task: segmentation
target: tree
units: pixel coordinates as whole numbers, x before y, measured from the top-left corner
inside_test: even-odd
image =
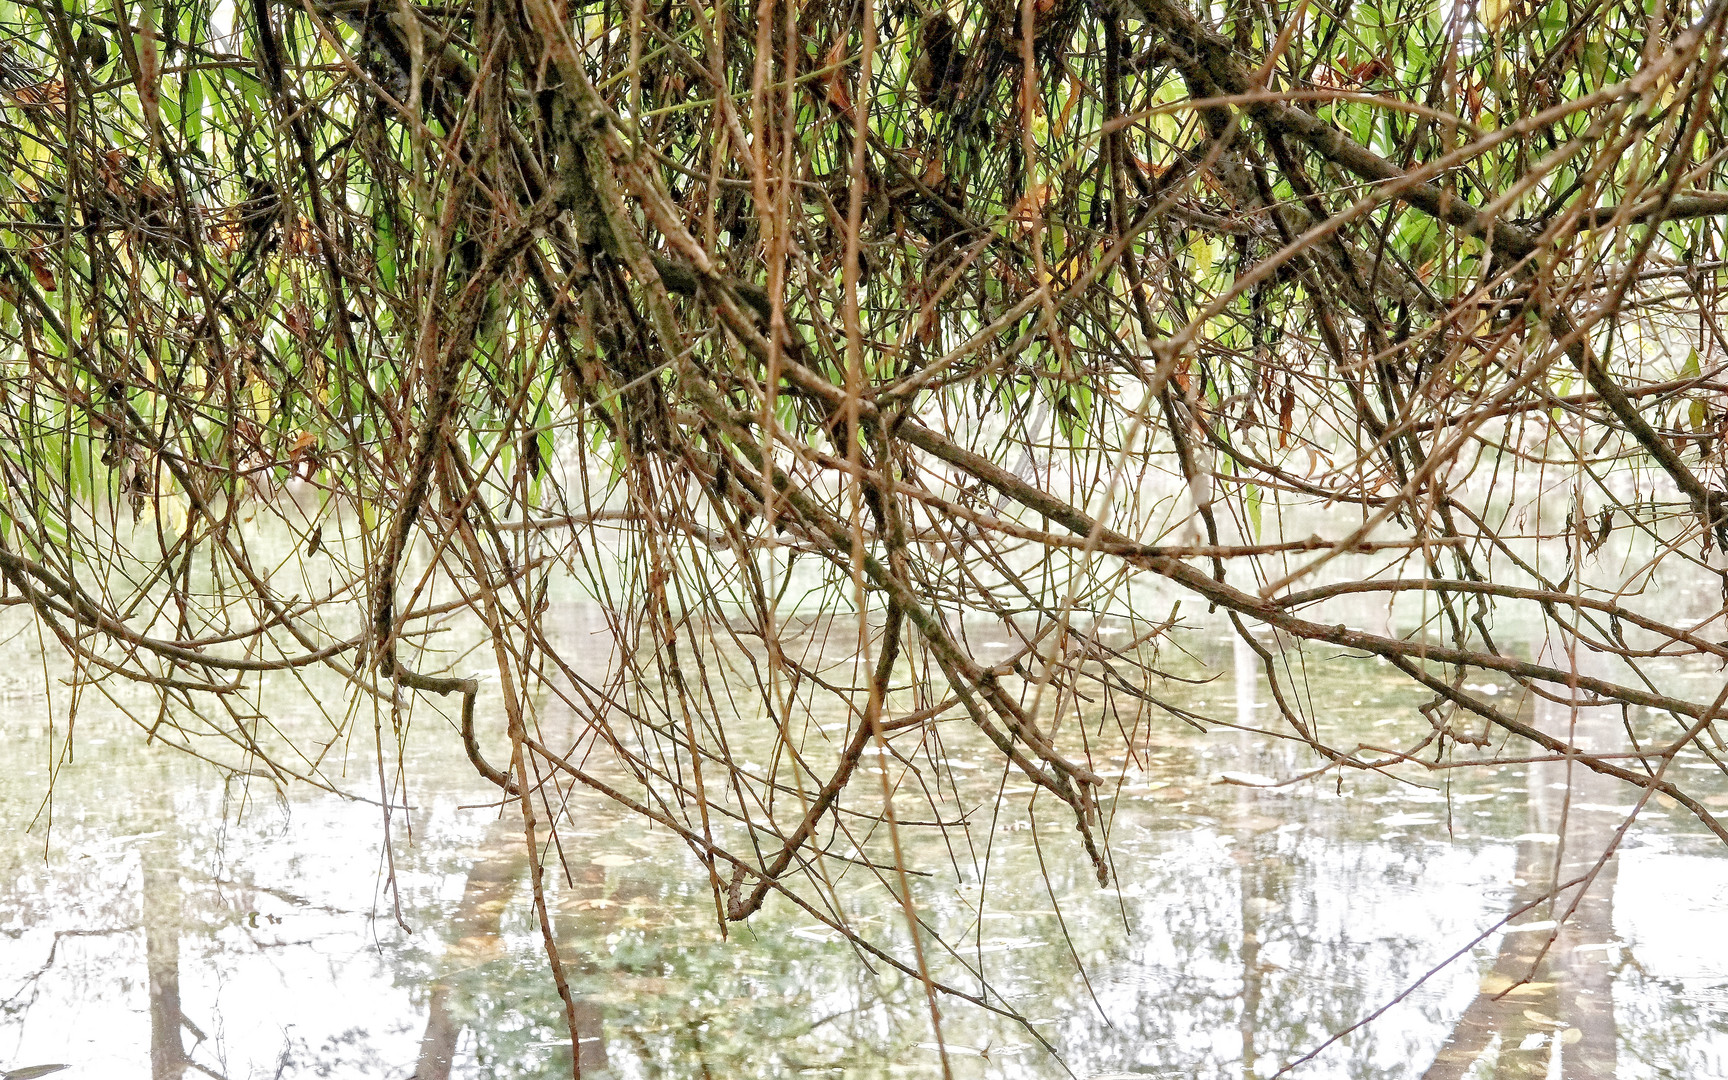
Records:
[[[939,8],[918,2],[380,5],[342,0],[94,7],[7,0],[0,346],[0,575],[99,688],[130,679],[158,696],[150,732],[228,766],[328,787],[315,748],[284,746],[245,705],[263,675],[330,667],[397,726],[416,695],[459,695],[467,754],[520,808],[553,976],[563,987],[538,842],[558,826],[557,783],[591,785],[684,837],[703,865],[722,926],[778,895],[823,920],[823,866],[859,860],[919,927],[889,791],[913,782],[910,750],[978,736],[1042,799],[1064,805],[1101,885],[1109,882],[1107,754],[1136,748],[1160,706],[1160,652],[1217,610],[1260,658],[1285,734],[1308,744],[1322,773],[1534,757],[1560,759],[1679,805],[1725,841],[1728,832],[1670,766],[1683,751],[1722,764],[1716,701],[1688,698],[1646,674],[1647,658],[1728,658],[1718,627],[1653,598],[1657,581],[1725,589],[1720,287],[1723,4],[1225,5],[1200,16],[1174,0],[1042,0]],[[1293,692],[1293,658],[1312,645],[1377,656],[1432,693],[1432,734],[1393,753],[1331,744]],[[1624,706],[1634,749],[1611,754],[1531,722],[1474,687],[1490,678],[1536,698]],[[618,647],[603,675],[551,647],[540,623],[551,592],[576,587],[603,602]],[[710,634],[734,639],[775,733],[756,766],[716,671]],[[496,684],[450,674],[426,632],[457,611],[484,627]],[[920,976],[929,994],[993,1001],[933,976],[918,931],[907,950],[857,937],[868,956]],[[547,744],[532,713],[530,687],[545,683],[586,722],[576,746]],[[790,646],[813,609],[846,641],[844,671]],[[1418,615],[1401,633],[1351,629],[1335,613],[1364,599]],[[509,757],[488,761],[474,706],[482,692],[502,703]],[[1533,488],[1558,491],[1563,519],[1507,511]],[[1549,644],[1526,654],[1495,635],[1516,623]],[[991,656],[971,639],[983,620],[1012,644]]]

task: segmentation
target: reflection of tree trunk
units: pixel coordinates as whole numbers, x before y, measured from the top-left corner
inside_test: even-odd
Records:
[[[1242,1074],[1245,1080],[1256,1080],[1256,1064],[1259,1054],[1257,1047],[1257,1021],[1261,1005],[1263,974],[1259,958],[1260,944],[1259,940],[1260,920],[1256,911],[1255,901],[1260,900],[1264,891],[1264,883],[1258,858],[1242,868],[1240,889],[1242,928],[1241,962],[1243,971],[1243,993],[1239,1023],[1242,1046]]]
[[[449,1080],[457,1044],[463,1028],[461,1016],[451,1006],[462,975],[502,956],[499,936],[503,914],[527,868],[527,856],[518,825],[506,817],[493,823],[482,843],[478,861],[472,866],[452,925],[454,941],[443,958],[447,969],[431,986],[426,1029],[422,1039],[417,1066],[411,1080]],[[607,1062],[599,1007],[590,1001],[576,1002],[578,1029],[582,1033],[581,1066],[584,1073],[603,1069]]]
[[[1245,1080],[1255,1080],[1255,1064],[1257,1060],[1257,1021],[1261,1005],[1263,974],[1259,960],[1260,904],[1264,902],[1265,881],[1252,833],[1242,835],[1235,854],[1242,864],[1239,876],[1239,896],[1242,937],[1240,956],[1243,973],[1243,988],[1238,1025],[1242,1048],[1242,1074]],[[1258,672],[1258,657],[1246,641],[1237,635],[1233,640],[1233,656],[1237,722],[1244,729],[1236,737],[1244,768],[1248,768],[1256,747],[1254,737],[1246,730],[1255,727]],[[1238,816],[1245,818],[1255,811],[1254,795],[1248,788],[1237,787],[1234,792]]]
[[[1423,1080],[1458,1080],[1499,1037],[1496,1077],[1557,1075],[1567,1080],[1610,1080],[1616,1073],[1617,1037],[1607,952],[1600,950],[1579,951],[1578,946],[1603,943],[1612,936],[1612,902],[1617,860],[1611,858],[1544,954],[1551,930],[1508,933],[1480,995],[1469,1005]],[[1623,801],[1625,790],[1618,782],[1578,766],[1556,761],[1528,767],[1527,829],[1536,837],[1517,844],[1515,909],[1524,907],[1560,883],[1586,874],[1610,843],[1621,819],[1617,814],[1578,807]],[[1579,708],[1575,728],[1569,706],[1535,698],[1530,718],[1543,730],[1564,737],[1570,734],[1582,748],[1608,752],[1621,744],[1617,708]],[[1575,887],[1519,916],[1514,925],[1560,918],[1578,897]],[[1547,687],[1564,698],[1566,688]]]
[[[599,927],[593,920],[594,912],[577,912],[566,909],[558,915],[555,929],[567,974],[592,974],[598,967],[582,935],[594,935]],[[579,1074],[587,1077],[608,1067],[607,1047],[603,1035],[603,1010],[596,1002],[578,999],[574,1008],[579,1039]],[[587,875],[576,880],[600,891],[607,891],[606,875],[601,868],[591,866]],[[615,898],[654,894],[651,889],[639,882],[634,884],[622,884],[610,893]],[[577,930],[579,920],[584,924],[581,931]]]
[[[151,1032],[151,1080],[181,1080],[189,1066],[181,1032],[186,1022],[182,1011],[179,986],[179,942],[183,911],[177,847],[170,833],[152,838],[143,850],[142,918],[145,934]]]
[[[590,1076],[606,1068],[608,1064],[607,1051],[603,1035],[603,1015],[600,1006],[593,1002],[579,999],[575,1004],[575,1012],[580,1042],[580,1075]]]
[[[449,1080],[456,1044],[463,1026],[450,1010],[450,996],[458,974],[502,955],[499,937],[502,915],[528,862],[522,840],[508,819],[501,819],[490,826],[479,860],[471,868],[453,924],[454,940],[443,960],[450,969],[432,984],[426,1027],[414,1076],[419,1080]]]

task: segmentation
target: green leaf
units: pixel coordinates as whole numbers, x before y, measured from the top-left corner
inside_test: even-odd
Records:
[[[395,289],[397,281],[397,240],[392,217],[388,212],[381,212],[375,216],[376,237],[374,247],[375,257],[380,278],[387,289]]]
[[[196,145],[202,133],[203,125],[203,112],[206,96],[205,81],[201,72],[194,70],[187,74],[183,101],[182,130],[190,144]]]

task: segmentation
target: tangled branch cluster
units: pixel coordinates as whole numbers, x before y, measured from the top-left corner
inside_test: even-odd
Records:
[[[1666,768],[1683,749],[1722,763],[1716,702],[1681,698],[1643,673],[1649,658],[1728,657],[1714,614],[1680,620],[1652,585],[1723,586],[1722,236],[1724,7],[1658,4],[1226,4],[1202,18],[1176,0],[689,2],[167,3],[130,12],[15,0],[0,53],[0,426],[0,576],[98,686],[134,680],[158,695],[154,734],[278,779],[328,785],[317,754],[276,751],[245,703],[263,674],[325,667],[386,710],[420,693],[462,695],[462,739],[477,768],[519,802],[529,836],[559,826],[558,785],[592,785],[683,836],[706,868],[719,919],[745,920],[776,892],[824,919],[823,860],[862,861],[915,918],[904,868],[873,857],[842,811],[895,828],[885,791],[914,783],[913,752],[967,729],[1070,818],[1101,883],[1110,880],[1107,758],[1143,745],[1160,704],[1158,656],[1202,607],[1224,613],[1262,659],[1286,735],[1310,744],[1323,771],[1379,769],[1469,748],[1506,756],[1559,755],[1681,804],[1721,838],[1728,830]],[[1305,642],[1377,655],[1434,694],[1432,733],[1394,755],[1327,743],[1291,687]],[[1591,751],[1470,689],[1490,675],[1530,693],[1642,707],[1647,718],[1632,754]],[[541,625],[555,581],[601,601],[620,646],[604,680],[555,647]],[[712,669],[714,636],[733,639],[775,733],[771,769],[741,760],[738,704]],[[425,635],[456,611],[485,627],[496,683],[442,674]],[[1354,630],[1327,611],[1368,596],[1385,605],[1416,593],[1421,615],[1403,633]],[[1495,621],[1527,620],[1605,669],[1502,647]],[[532,706],[546,684],[583,720],[573,744],[552,745]],[[849,641],[843,665],[812,659],[804,616],[820,609]],[[497,687],[509,759],[488,762],[474,703]],[[982,622],[1013,638],[1006,654],[986,658],[968,634]],[[937,988],[923,958],[858,942]],[[1152,596],[1188,598],[1190,617],[1147,618]],[[1564,521],[1518,507],[1557,491]],[[883,787],[860,762],[884,747]]]

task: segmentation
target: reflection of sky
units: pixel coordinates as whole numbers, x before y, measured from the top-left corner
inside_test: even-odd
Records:
[[[1284,1018],[1305,1013],[1350,1022],[1352,1010],[1374,1007],[1387,988],[1409,981],[1441,957],[1448,941],[1466,940],[1479,929],[1511,867],[1510,849],[1465,850],[1440,846],[1422,854],[1422,874],[1410,874],[1410,853],[1378,842],[1348,848],[1323,838],[1288,831],[1260,849],[1265,862],[1300,868],[1298,881],[1270,896],[1243,896],[1244,875],[1235,874],[1237,838],[1203,831],[1183,840],[1168,880],[1130,885],[1139,934],[1099,994],[1112,1019],[1155,1016],[1186,997],[1211,1003],[1166,1017],[1164,1063],[1143,1052],[1138,1064],[1205,1065],[1207,1075],[1227,1074],[1242,1055],[1244,1040],[1231,1014],[1245,977],[1239,953],[1216,951],[1215,942],[1239,942],[1249,922],[1260,944],[1261,996],[1276,1012],[1255,1035],[1258,1054],[1276,1067],[1310,1047],[1314,1031],[1292,1037]],[[1444,1017],[1461,1009],[1476,990],[1475,968],[1460,968],[1432,981],[1355,1044],[1324,1056],[1311,1068],[1314,1075],[1400,1075],[1412,1060],[1432,1056],[1446,1032]],[[1198,1032],[1210,1033],[1201,1046],[1194,1043]]]
[[[365,804],[298,792],[287,812],[257,791],[243,808],[200,768],[160,751],[142,752],[132,731],[107,732],[94,712],[79,721],[93,738],[61,775],[52,842],[14,829],[0,846],[0,998],[0,1069],[65,1060],[68,1078],[149,1076],[148,982],[140,914],[144,859],[165,843],[181,862],[180,992],[186,1016],[205,1033],[192,1058],[228,1077],[408,1077],[421,1044],[431,975],[455,973],[464,1019],[497,1036],[483,1047],[464,1035],[456,1076],[555,1075],[543,1043],[559,1021],[520,884],[504,920],[501,954],[451,951],[449,928],[491,814],[459,806],[486,797],[458,757],[418,750],[410,788],[415,839],[397,852],[409,937],[395,928],[382,884],[379,815]],[[1355,779],[1342,799],[1327,785],[1259,792],[1207,783],[1221,768],[1288,776],[1290,761],[1250,753],[1228,738],[1197,743],[1170,732],[1162,763],[1124,788],[1111,829],[1121,894],[1096,889],[1058,819],[1044,833],[1051,885],[1039,876],[1026,829],[999,835],[983,920],[973,925],[977,889],[921,881],[921,910],[959,944],[959,955],[1061,1047],[1078,1075],[1244,1076],[1245,1054],[1261,1077],[1379,1006],[1506,912],[1517,836],[1527,831],[1520,774],[1506,770],[1450,805],[1426,790]],[[774,904],[721,945],[699,870],[681,844],[587,801],[566,841],[579,848],[576,885],[553,889],[572,940],[573,982],[604,1011],[613,1076],[689,1076],[697,1046],[725,1076],[816,1075],[937,1074],[923,994],[910,981],[867,976],[847,946]],[[1682,825],[1673,817],[1638,830],[1620,865],[1614,910],[1622,1033],[1625,1075],[1659,1043],[1685,1075],[1706,1075],[1728,1045],[1722,993],[1728,978],[1728,862],[1702,843],[1660,831]],[[1481,965],[1499,945],[1497,937],[1297,1075],[1387,1079],[1419,1074],[1476,990]],[[1021,1029],[951,1001],[943,1027],[960,1076],[1063,1076]],[[875,894],[848,921],[905,954],[903,923]],[[0,794],[7,822],[28,821],[40,775]],[[532,1019],[507,1052],[540,1065],[491,1069],[475,1059]],[[40,733],[0,748],[0,767],[43,760]],[[906,830],[915,863],[942,864],[934,837]],[[364,792],[372,766],[357,748],[344,765],[348,788]],[[941,975],[972,989],[955,959],[933,956]],[[1098,1006],[1074,972],[1069,943],[1084,963]],[[989,768],[958,771],[989,789]],[[1345,697],[1371,700],[1359,683]]]
[[[207,1036],[191,1058],[230,1077],[273,1076],[280,1062],[300,1057],[300,1049],[358,1037],[378,1064],[412,1062],[419,1040],[417,1008],[393,982],[387,956],[371,946],[372,908],[377,877],[377,817],[362,806],[324,798],[297,802],[286,823],[272,807],[258,816],[277,819],[251,837],[231,838],[216,875],[191,865],[182,880],[188,929],[181,939],[179,979],[184,1012]],[[56,853],[37,871],[39,909],[28,913],[29,929],[0,946],[0,986],[9,994],[47,959],[56,931],[62,935],[52,966],[22,996],[29,1011],[9,1017],[0,1037],[0,1068],[64,1061],[79,1067],[60,1076],[149,1076],[150,1021],[143,934],[137,929],[142,873],[139,842],[71,842],[59,832]],[[243,878],[289,890],[290,899],[210,879]]]
[[[1667,844],[1651,843],[1632,847],[1622,854],[1615,904],[1615,930],[1648,976],[1681,982],[1693,990],[1717,990],[1717,1000],[1727,1006],[1720,993],[1728,990],[1728,861],[1720,857],[1674,853]]]

